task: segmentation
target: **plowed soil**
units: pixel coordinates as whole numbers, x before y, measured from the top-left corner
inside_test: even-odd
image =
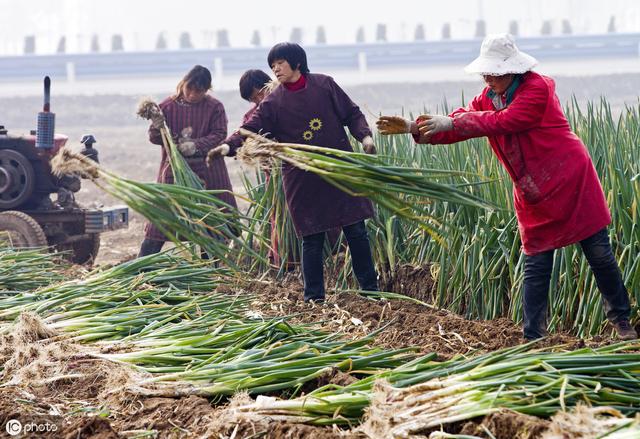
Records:
[[[99,439],[129,437],[188,438],[362,438],[362,434],[354,430],[310,426],[272,420],[268,418],[225,418],[225,400],[210,401],[196,396],[177,398],[144,397],[118,388],[130,377],[129,369],[87,356],[88,347],[75,345],[39,328],[26,342],[18,337],[3,337],[0,354],[4,367],[3,383],[16,375],[21,381],[0,388],[0,421],[4,426],[9,419],[18,419],[22,424],[55,426],[55,431],[43,431],[32,437],[64,438],[94,438]],[[373,344],[387,348],[415,346],[420,353],[436,352],[441,360],[457,354],[483,353],[522,343],[520,327],[507,319],[487,321],[470,321],[448,312],[406,300],[376,300],[351,292],[336,293],[329,290],[325,304],[305,304],[302,300],[302,285],[294,274],[287,281],[248,281],[235,288],[221,288],[217,293],[236,294],[244,290],[256,295],[256,300],[251,304],[252,312],[266,316],[289,316],[292,323],[312,324],[331,332],[342,331],[346,337],[361,337],[379,329]],[[477,421],[450,425],[447,430],[486,437],[485,428],[498,438],[534,439],[546,429],[546,421],[510,413],[500,413]],[[337,371],[333,371],[306,385],[302,391],[307,392],[328,383],[344,385],[355,381],[353,376]],[[560,333],[540,345],[566,344],[572,348],[584,346],[584,341]],[[416,269],[402,270],[415,280]],[[609,341],[597,339],[588,342],[595,345]],[[424,278],[418,285],[429,285],[429,279]],[[408,285],[405,281],[396,277],[396,282]],[[423,299],[430,293],[422,288]]]
[[[254,281],[245,286],[247,290],[257,295],[258,299],[252,304],[254,310],[266,316],[292,316],[291,321],[295,323],[314,324],[329,331],[341,331],[353,337],[360,337],[384,327],[375,337],[375,345],[390,348],[416,346],[422,354],[435,352],[442,361],[456,354],[484,353],[523,343],[521,327],[509,319],[503,318],[485,321],[479,320],[468,320],[453,313],[404,300],[376,300],[362,296],[354,292],[328,293],[325,304],[307,304],[303,302],[302,288],[298,279],[290,279],[283,281]],[[539,344],[543,346],[566,344],[572,347],[584,347],[584,341],[565,334],[556,334]],[[590,346],[606,343],[606,339],[597,338],[589,341]],[[432,283],[429,279],[421,285]]]

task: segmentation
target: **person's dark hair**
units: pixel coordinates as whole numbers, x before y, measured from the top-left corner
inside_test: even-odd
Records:
[[[255,89],[260,90],[271,80],[269,75],[263,71],[256,69],[247,70],[240,78],[239,83],[240,94],[243,99],[249,101]]]
[[[211,89],[212,76],[208,68],[199,65],[195,65],[183,78],[177,85],[175,98],[179,98],[182,97],[183,89],[185,85],[195,90],[206,91]]]
[[[309,72],[307,61],[306,53],[302,47],[295,43],[283,42],[285,43],[280,43],[273,46],[268,55],[267,61],[270,68],[275,60],[283,59],[287,61],[293,70],[299,69],[301,73],[305,74]]]

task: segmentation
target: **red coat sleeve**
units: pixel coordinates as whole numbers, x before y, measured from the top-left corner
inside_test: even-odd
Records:
[[[524,82],[517,91],[513,101],[505,108],[501,110],[477,111],[468,111],[454,115],[453,121],[455,133],[460,136],[472,137],[506,135],[525,131],[539,126],[544,116],[550,95],[548,86],[543,79]]]
[[[463,135],[454,129],[450,131],[437,133],[429,138],[422,135],[414,135],[414,140],[418,143],[443,144],[451,144],[466,140],[476,136],[468,135]],[[483,93],[474,97],[472,101],[465,107],[460,107],[449,114],[449,117],[454,118],[459,115],[474,112],[482,111],[482,105]]]

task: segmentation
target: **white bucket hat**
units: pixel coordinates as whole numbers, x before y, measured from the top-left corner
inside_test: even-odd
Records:
[[[486,36],[482,43],[479,56],[464,68],[467,73],[477,73],[485,75],[492,75],[496,76],[508,74],[517,74],[524,73],[531,70],[538,62],[535,58],[523,52],[518,51],[514,38],[511,34],[503,33],[501,34],[493,34]]]

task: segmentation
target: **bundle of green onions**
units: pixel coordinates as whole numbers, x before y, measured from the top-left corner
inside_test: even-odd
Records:
[[[298,399],[285,401],[264,399],[237,409],[279,419],[320,424],[339,423],[357,423],[369,404],[363,428],[371,437],[400,438],[427,432],[442,425],[486,415],[502,409],[509,409],[526,414],[548,417],[559,411],[584,403],[596,406],[607,406],[626,414],[640,412],[640,356],[637,342],[627,342],[594,349],[587,348],[566,352],[545,352],[530,350],[532,344],[519,346],[471,358],[460,357],[441,363],[420,359],[344,387],[327,386]]]
[[[147,256],[123,263],[105,270],[96,269],[84,279],[72,280],[43,287],[35,291],[26,291],[6,297],[0,297],[0,320],[13,321],[20,313],[30,311],[45,316],[66,311],[82,310],[91,315],[113,308],[118,308],[129,304],[158,303],[178,304],[192,298],[192,292],[209,292],[221,283],[229,282],[231,271],[224,268],[213,268],[205,261],[189,261],[176,255],[174,250]],[[146,299],[141,295],[151,295]]]
[[[170,336],[159,336],[153,332],[131,340],[123,346],[134,351],[117,354],[99,355],[104,359],[136,365],[138,369],[154,376],[138,383],[137,390],[141,393],[153,394],[159,389],[161,395],[177,396],[195,394],[208,396],[231,395],[243,389],[255,394],[284,390],[296,394],[306,382],[336,371],[368,375],[399,366],[414,357],[412,348],[386,350],[370,346],[371,337],[350,341],[339,340],[335,335],[311,331],[303,327],[292,326],[282,319],[261,321],[230,318],[223,320],[208,316],[208,325],[194,325],[187,320],[158,330],[161,334],[170,327]]]
[[[255,241],[255,247],[267,260],[267,255],[271,250],[273,258],[270,262],[274,265],[257,266],[258,271],[263,272],[274,266],[278,269],[278,276],[284,275],[294,261],[301,261],[301,241],[296,235],[292,220],[288,211],[285,200],[282,196],[284,192],[280,166],[273,166],[268,170],[269,176],[260,168],[256,168],[255,176],[253,180],[243,172],[242,178],[247,197],[251,202],[245,215],[252,220],[247,226],[253,232],[245,237],[252,245],[251,240]]]
[[[199,190],[205,189],[201,180],[192,170],[176,146],[171,132],[165,120],[161,109],[156,103],[148,99],[144,99],[138,104],[137,114],[148,120],[162,119],[162,125],[159,129],[161,134],[163,145],[170,163],[175,182],[179,185]]]
[[[381,370],[394,368],[414,357],[413,348],[386,350],[370,346],[373,336],[353,341],[342,341],[337,335],[324,333],[301,326],[291,326],[282,318],[263,320],[247,314],[249,301],[254,300],[253,296],[205,295],[174,291],[141,290],[137,291],[120,291],[103,285],[104,293],[63,299],[58,297],[54,307],[50,300],[27,307],[43,315],[48,328],[65,334],[75,341],[108,346],[110,354],[91,354],[110,361],[131,365],[151,377],[137,383],[131,390],[144,394],[173,395],[197,394],[210,396],[231,395],[240,389],[255,393],[285,390],[296,393],[306,382],[336,370],[361,374],[375,374]],[[4,325],[7,332],[13,325]]]
[[[21,249],[6,247],[0,247],[0,291],[0,295],[8,294],[12,294],[17,291],[25,291],[37,289],[37,288],[61,281],[64,277],[63,273],[68,267],[62,258],[53,254],[49,253],[47,249]]]
[[[185,394],[230,395],[239,390],[248,390],[255,393],[283,390],[297,392],[304,383],[336,370],[368,375],[399,366],[415,357],[414,348],[387,350],[370,346],[375,334],[353,341],[342,340],[339,334],[328,334],[310,327],[289,325],[286,317],[266,319],[251,313],[249,303],[255,300],[254,294],[210,294],[218,284],[231,280],[224,269],[217,269],[218,275],[214,276],[206,261],[190,261],[167,252],[133,260],[107,270],[91,273],[86,279],[69,281],[43,288],[33,293],[0,299],[0,319],[10,321],[22,313],[36,313],[47,327],[78,342],[107,345],[110,353],[93,354],[106,360],[133,365],[137,370],[152,375],[133,389],[143,393],[176,395],[184,389]],[[0,332],[10,332],[12,323],[0,324]]]
[[[434,182],[431,178],[461,174],[454,171],[447,171],[424,168],[401,167],[385,163],[382,157],[302,144],[278,143],[244,129],[238,131],[247,138],[238,153],[239,158],[250,165],[260,161],[278,159],[291,165],[317,174],[338,188],[352,195],[366,197],[401,216],[418,222],[422,228],[433,236],[438,236],[433,225],[439,225],[438,221],[427,213],[425,206],[430,200],[437,200],[482,208],[495,208],[491,204],[468,192],[462,190],[458,187]]]
[[[145,290],[126,294],[119,294],[112,292],[110,296],[79,299],[70,304],[70,309],[49,315],[44,321],[50,328],[68,333],[73,340],[85,342],[128,339],[148,334],[159,328],[166,330],[171,324],[184,321],[190,322],[190,326],[194,326],[206,316],[208,325],[215,319],[225,319],[234,314],[234,308],[239,309],[245,305],[249,298],[239,299],[227,296],[215,297],[200,295],[195,296],[184,292],[172,291]]]
[[[238,235],[247,228],[243,224],[243,217],[235,208],[220,200],[216,195],[223,191],[209,190],[200,190],[177,184],[143,183],[121,177],[100,167],[94,162],[79,154],[74,153],[67,149],[63,149],[52,159],[52,169],[59,174],[78,173],[90,177],[99,188],[124,202],[130,207],[147,218],[176,245],[199,257],[193,248],[182,241],[188,241],[197,245],[206,252],[210,259],[223,261],[227,266],[236,267],[239,255],[249,255],[260,257],[252,249],[247,247]],[[229,248],[229,241],[233,241],[235,254]]]

